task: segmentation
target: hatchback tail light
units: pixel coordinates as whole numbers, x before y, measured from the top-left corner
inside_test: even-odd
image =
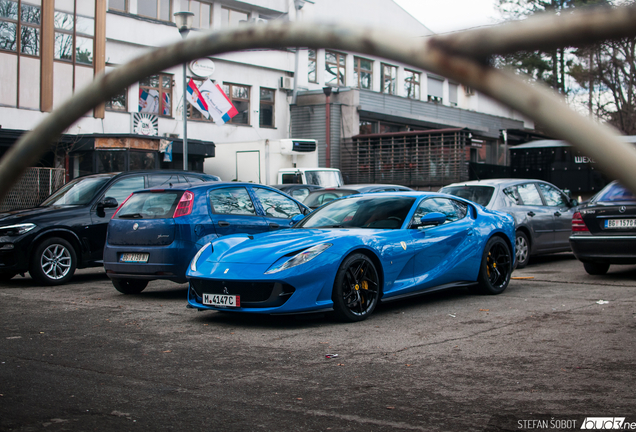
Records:
[[[194,195],[191,191],[185,191],[182,196],[180,200],[174,213],[173,218],[190,215],[193,209]]]
[[[588,232],[589,230],[584,221],[582,217],[580,212],[575,212],[572,218],[572,232]]]
[[[117,214],[124,204],[130,199],[133,194],[132,192],[123,202],[119,205],[111,218],[112,219],[114,219]]]

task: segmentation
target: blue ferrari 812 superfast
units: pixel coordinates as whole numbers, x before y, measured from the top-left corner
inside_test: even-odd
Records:
[[[514,265],[515,228],[513,219],[508,215],[487,209],[470,201],[444,194],[419,192],[392,192],[354,195],[330,202],[306,216],[296,215],[297,222],[292,229],[255,235],[239,234],[219,238],[201,248],[192,261],[187,273],[189,281],[188,306],[202,310],[217,310],[269,314],[289,314],[333,310],[338,319],[349,322],[363,320],[371,314],[378,303],[448,288],[463,286],[484,294],[500,294],[507,288]]]

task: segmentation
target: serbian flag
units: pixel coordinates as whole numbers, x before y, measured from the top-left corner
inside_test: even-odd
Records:
[[[208,111],[208,104],[192,79],[191,78],[186,88],[187,92],[186,94],[188,102],[198,110],[207,120],[210,115]]]
[[[215,122],[221,124],[225,123],[238,114],[238,112],[220,86],[208,79],[199,88],[200,92],[207,104],[207,108],[209,113]]]

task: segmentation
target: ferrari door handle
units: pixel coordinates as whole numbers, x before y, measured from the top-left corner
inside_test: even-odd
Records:
[[[280,226],[279,224],[275,223],[270,223],[269,226],[270,228],[275,229],[279,228]]]
[[[531,211],[526,214],[531,217],[535,216],[535,213]]]
[[[554,214],[554,216],[560,217],[561,215],[562,214],[558,211],[557,210]]]
[[[230,223],[225,221],[219,221],[218,224],[220,227],[229,227],[230,225]]]

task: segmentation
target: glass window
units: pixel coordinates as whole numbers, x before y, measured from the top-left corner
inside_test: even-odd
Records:
[[[139,112],[150,113],[168,117],[172,116],[171,104],[172,94],[172,75],[167,75],[162,74],[158,75],[154,75],[144,79],[139,82]]]
[[[94,17],[83,16],[76,13],[59,10],[55,10],[54,15],[55,38],[54,59],[61,60],[88,65],[93,65],[95,22]]]
[[[452,107],[453,106],[457,106],[458,104],[458,84],[454,83],[449,83],[449,101]]]
[[[181,11],[189,11],[194,13],[193,22],[193,28],[198,29],[209,29],[212,21],[211,16],[212,11],[211,4],[195,0],[181,0]]]
[[[41,7],[38,2],[23,0],[18,1],[12,0],[0,0],[0,49],[17,52],[36,57],[40,55],[40,41]],[[16,37],[19,33],[20,37]]]
[[[487,206],[493,196],[494,188],[489,186],[456,186],[452,187],[444,187],[438,192],[449,194],[475,202],[483,206]]]
[[[239,11],[227,8],[222,8],[221,23],[222,28],[235,27],[241,24],[244,24],[248,22],[248,14],[244,12]]]
[[[108,189],[104,195],[104,197],[111,197],[116,199],[117,203],[121,204],[130,194],[134,192],[145,188],[143,174],[138,176],[130,177],[120,180],[115,183]]]
[[[99,189],[100,189],[109,181],[111,177],[105,176],[103,177],[96,177],[77,179],[68,183],[59,189],[42,203],[41,206],[62,205],[77,205],[86,204],[91,201]]]
[[[396,94],[397,72],[397,67],[386,64],[382,64],[382,87],[381,89],[382,93],[391,94]]]
[[[543,205],[540,195],[534,183],[528,183],[526,184],[518,185],[517,190],[521,200],[524,205]]]
[[[303,202],[305,199],[309,194],[309,189],[305,188],[299,188],[301,189],[296,189],[291,191],[289,194],[301,202]]]
[[[263,127],[274,127],[274,125],[275,90],[271,89],[261,88],[260,91],[259,126]]]
[[[405,75],[404,88],[406,97],[412,99],[420,99],[420,73],[408,70],[405,70]]]
[[[538,183],[538,186],[548,206],[558,206],[560,207],[568,205],[568,201],[564,195],[556,188],[550,185],[542,183]]]
[[[228,188],[214,189],[210,191],[209,196],[210,203],[213,214],[247,215],[256,216],[256,212],[252,201],[245,187],[234,187],[232,188]]]
[[[603,190],[599,192],[598,196],[593,199],[594,202],[601,202],[624,201],[632,201],[636,200],[633,193],[628,189],[620,184],[615,182],[608,184]]]
[[[326,85],[338,87],[345,85],[346,79],[345,67],[346,55],[344,54],[328,51],[326,51],[325,63],[326,71]]]
[[[371,90],[372,88],[373,65],[373,61],[364,58],[354,57],[354,78],[357,88]]]
[[[107,110],[125,112],[127,111],[127,98],[128,88],[123,89],[117,94],[110,99],[106,101],[105,106]]]
[[[97,173],[112,172],[118,172],[127,171],[126,162],[126,152],[123,150],[114,150],[109,151],[96,151],[97,161]]]
[[[316,50],[312,49],[308,49],[308,81],[314,83],[318,82],[317,81],[316,67],[317,61]]]
[[[417,228],[420,224],[420,219],[427,214],[435,212],[443,213],[446,217],[446,223],[450,223],[464,218],[467,214],[467,205],[455,200],[443,198],[432,198],[422,201],[416,210],[411,224],[411,228]]]
[[[174,174],[154,174],[148,176],[148,187],[155,187],[164,185],[168,186],[171,184],[176,184],[185,182],[185,178],[181,176]]]
[[[443,80],[442,80],[429,76],[427,80],[428,88],[428,102],[434,102],[439,103],[443,102]]]
[[[129,151],[129,171],[138,170],[149,170],[156,169],[156,152]]]
[[[509,206],[516,205],[522,205],[522,202],[520,197],[519,196],[516,185],[512,187],[510,187],[503,190],[504,197],[506,201]]]
[[[254,188],[255,193],[262,206],[262,207],[265,212],[266,216],[277,218],[290,219],[296,215],[301,214],[301,210],[297,203],[280,193],[262,188]]]
[[[239,113],[227,123],[249,125],[250,120],[249,115],[250,99],[250,87],[241,85],[231,84],[223,84],[223,90],[230,99],[231,102]]]
[[[118,219],[134,218],[153,219],[165,219],[172,218],[175,209],[178,203],[181,193],[176,191],[172,192],[154,193],[138,193],[131,196],[121,208],[117,215]]]
[[[189,120],[205,121],[209,122],[213,122],[213,118],[211,116],[207,118],[196,108],[188,101],[188,110],[187,115]],[[204,82],[205,80],[192,78],[193,81],[198,89]]]
[[[108,0],[108,6],[109,10],[116,10],[124,12],[128,12],[127,4],[127,0]]]

